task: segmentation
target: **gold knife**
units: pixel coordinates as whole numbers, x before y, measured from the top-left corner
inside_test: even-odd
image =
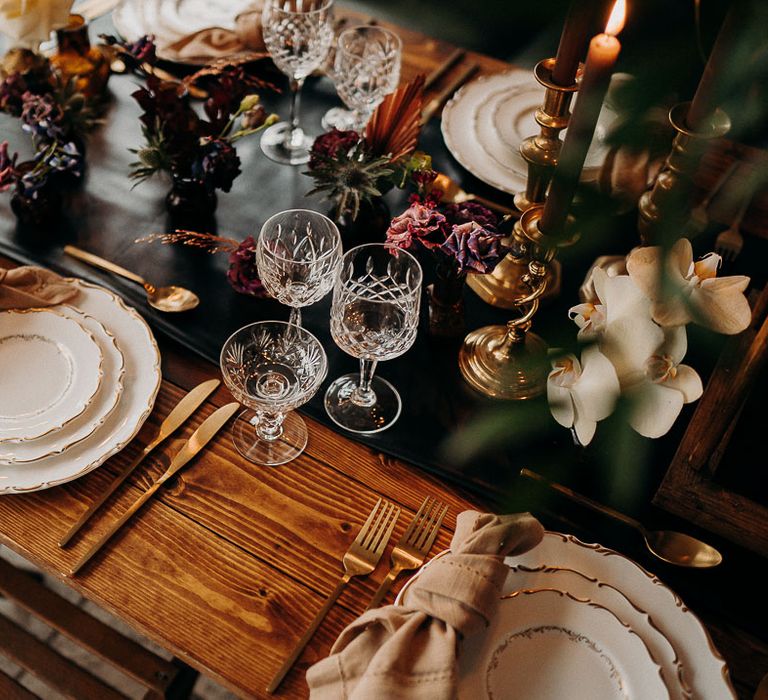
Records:
[[[162,423],[153,439],[136,458],[127,464],[105,491],[101,494],[97,498],[71,527],[58,543],[60,547],[65,547],[73,537],[99,508],[151,452],[174,432],[195,412],[220,384],[220,380],[212,379],[198,385],[182,398]]]
[[[108,530],[81,558],[70,571],[70,575],[75,575],[149,499],[163,484],[173,476],[204,448],[240,407],[237,402],[232,402],[218,409],[204,421],[176,454],[168,468],[142,496],[138,498],[126,512],[112,524]]]

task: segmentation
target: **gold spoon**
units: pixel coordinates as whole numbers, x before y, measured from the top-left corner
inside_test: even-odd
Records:
[[[438,173],[434,181],[434,186],[440,189],[443,193],[443,201],[451,203],[477,202],[495,211],[519,217],[519,211],[496,203],[492,201],[476,195],[468,193],[461,188],[458,183],[448,176],[442,173]]]
[[[674,565],[693,568],[709,568],[719,565],[722,561],[722,555],[713,547],[697,539],[679,532],[662,530],[658,531],[649,531],[639,522],[611,508],[573,491],[567,487],[550,481],[544,477],[527,469],[521,469],[520,474],[544,484],[573,500],[579,503],[620,521],[636,529],[641,533],[649,552],[661,560]]]
[[[194,292],[182,287],[174,286],[156,287],[138,275],[107,260],[73,246],[68,245],[63,248],[65,253],[95,267],[123,277],[141,285],[147,293],[147,300],[150,306],[160,311],[167,312],[180,312],[190,310],[198,306],[200,299]]]

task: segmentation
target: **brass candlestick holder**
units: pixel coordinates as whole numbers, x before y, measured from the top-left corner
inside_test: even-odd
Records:
[[[521,400],[535,398],[544,392],[549,369],[546,356],[546,343],[538,336],[530,332],[532,321],[549,283],[551,266],[558,247],[564,243],[542,233],[537,226],[543,211],[543,205],[532,205],[523,213],[520,220],[520,229],[525,237],[529,258],[525,274],[520,277],[520,291],[513,306],[519,311],[518,317],[503,325],[486,326],[470,333],[466,338],[459,354],[459,368],[465,380],[477,391],[491,398]]]
[[[639,200],[639,210],[638,227],[642,244],[647,245],[657,241],[662,228],[686,232],[694,232],[691,220],[693,184],[692,179],[700,160],[712,139],[722,137],[730,130],[731,120],[724,111],[717,109],[706,127],[697,131],[690,129],[686,122],[690,101],[673,106],[669,114],[669,120],[676,132],[672,149],[652,188],[645,192]]]
[[[535,114],[535,119],[541,128],[539,133],[524,140],[520,146],[520,153],[527,164],[527,179],[525,191],[517,194],[514,199],[515,205],[521,213],[534,205],[544,203],[546,191],[554,171],[562,144],[559,136],[561,131],[567,127],[570,116],[569,108],[574,94],[578,89],[577,81],[568,86],[557,85],[551,80],[555,61],[553,57],[541,61],[534,67],[534,74],[537,80],[545,89],[544,102]],[[518,220],[508,241],[511,251],[496,267],[493,272],[485,275],[471,275],[467,284],[479,297],[492,306],[509,309],[515,308],[521,295],[526,294],[526,284],[522,281],[528,270],[527,238]],[[550,278],[542,297],[557,296],[560,288],[560,267],[556,260],[547,270]]]

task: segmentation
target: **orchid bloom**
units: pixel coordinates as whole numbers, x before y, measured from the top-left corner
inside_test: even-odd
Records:
[[[751,319],[751,311],[744,292],[750,281],[749,277],[741,276],[717,277],[717,270],[721,262],[720,256],[711,253],[694,262],[691,242],[684,238],[677,241],[667,253],[659,246],[637,248],[630,253],[627,262],[627,269],[633,281],[652,300],[652,318],[662,326],[680,326],[692,321],[717,332],[730,335],[739,333],[748,327]],[[662,269],[666,270],[667,280],[662,279]],[[669,283],[669,289],[662,288],[664,280]]]
[[[607,417],[612,412],[619,393],[619,383],[613,365],[599,350],[595,345],[584,349],[582,356],[582,363],[573,355],[565,355],[555,360],[547,381],[547,397],[553,417],[559,424],[567,428],[572,428],[579,442],[583,445],[589,444],[595,434],[597,422]]]
[[[697,400],[703,393],[702,381],[694,369],[680,363],[687,352],[687,341],[686,330],[684,325],[666,329],[665,339],[661,346],[644,361],[642,368],[642,375],[637,382],[628,388],[627,394],[633,400],[629,420],[630,424],[639,434],[649,438],[658,438],[669,431],[682,410],[684,404]]]

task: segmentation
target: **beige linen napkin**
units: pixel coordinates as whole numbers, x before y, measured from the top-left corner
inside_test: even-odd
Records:
[[[261,9],[255,9],[238,15],[234,31],[220,27],[211,27],[200,30],[159,48],[164,59],[179,61],[208,62],[217,58],[224,58],[245,52],[264,53],[265,49],[261,25]]]
[[[460,639],[486,628],[497,606],[509,570],[503,561],[504,556],[524,553],[539,543],[545,533],[539,522],[528,513],[502,516],[466,511],[458,516],[450,553],[431,562],[408,589],[408,606],[388,606],[368,611],[345,629],[332,648],[330,656],[311,667],[307,673],[311,700],[382,700],[387,697],[410,700],[441,700],[455,697],[457,685],[457,646]]]
[[[25,266],[12,269],[0,268],[0,310],[33,308],[49,306],[69,301],[78,293],[77,288],[68,283],[60,276],[50,271],[38,267]]]
[[[10,38],[12,47],[28,48],[36,50],[41,42],[48,39],[52,30],[66,26],[68,22],[71,7],[73,0],[0,0],[0,31]]]

